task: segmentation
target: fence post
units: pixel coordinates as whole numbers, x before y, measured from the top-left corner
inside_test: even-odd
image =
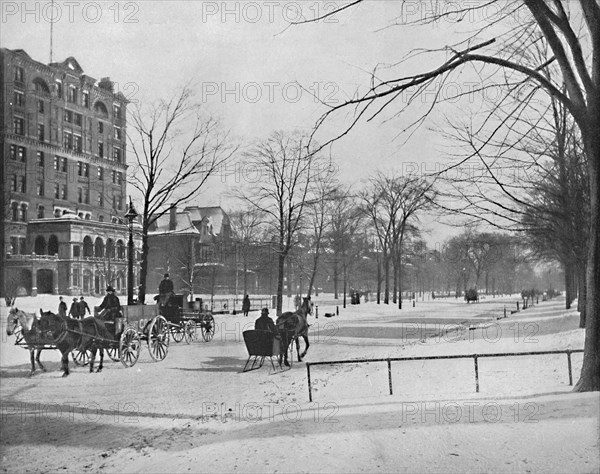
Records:
[[[477,354],[474,354],[474,367],[475,373],[476,389],[477,394],[479,391],[479,383],[478,364],[478,358]]]
[[[309,394],[309,402],[312,402],[312,389],[310,371],[310,363],[306,363],[307,373],[308,384]]]
[[[519,310],[519,302],[518,300],[516,304],[517,308],[517,313]]]
[[[506,318],[507,317],[506,312],[506,306],[504,306],[504,318]]]
[[[568,348],[566,352],[567,353],[568,363],[568,369],[569,381],[569,385],[572,386],[573,384],[572,373],[572,369],[571,352]]]
[[[392,379],[391,364],[391,360],[389,359],[387,360],[388,370],[388,375],[389,385],[390,395],[393,395]]]

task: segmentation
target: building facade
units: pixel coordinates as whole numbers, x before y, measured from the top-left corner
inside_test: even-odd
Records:
[[[0,147],[2,158],[1,220],[3,227],[0,237],[2,273],[0,289],[4,292],[35,295],[41,292],[58,294],[95,294],[103,292],[105,285],[111,284],[119,290],[126,288],[128,227],[124,221],[126,210],[126,98],[115,90],[109,78],[98,80],[86,75],[75,58],[70,57],[62,62],[46,64],[34,60],[24,51],[1,48],[0,53]]]

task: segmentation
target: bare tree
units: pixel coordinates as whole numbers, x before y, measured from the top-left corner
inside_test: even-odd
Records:
[[[449,57],[433,69],[417,74],[382,80],[373,74],[371,86],[366,93],[330,108],[317,123],[317,128],[331,116],[352,107],[355,112],[351,125],[323,146],[349,133],[351,128],[364,117],[373,118],[395,103],[402,112],[428,87],[437,87],[454,72],[464,70],[466,66],[480,67],[479,76],[488,78],[488,84],[482,84],[480,91],[491,84],[511,88],[525,85],[546,93],[562,103],[572,116],[580,131],[588,164],[590,204],[590,235],[587,260],[587,313],[584,361],[580,378],[574,391],[594,391],[600,389],[600,298],[597,293],[600,288],[600,133],[600,102],[599,98],[600,82],[600,3],[586,0],[571,1],[561,0],[523,0],[494,5],[501,11],[495,19],[489,19],[464,42],[439,50],[450,52]],[[465,17],[476,11],[485,11],[489,2],[449,6],[421,17],[420,22],[427,24],[454,15]],[[525,12],[529,13],[530,20],[498,32],[503,17]],[[541,42],[547,44],[550,55],[541,63],[533,53]],[[542,72],[555,62],[561,74],[553,80]],[[425,113],[413,121],[414,126],[420,125],[435,103]],[[358,0],[339,8],[337,12],[366,2]],[[401,104],[404,91],[411,93],[408,104]],[[394,18],[394,24],[403,24],[402,17]],[[494,73],[499,70],[505,73],[503,78]],[[427,54],[433,51],[421,51],[414,54]],[[495,71],[488,76],[486,67]],[[398,61],[395,66],[401,68],[403,63]],[[521,51],[517,59],[514,51]]]
[[[260,230],[264,218],[257,208],[253,207],[246,207],[248,208],[230,213],[232,226],[232,235],[234,243],[237,249],[237,254],[241,262],[243,274],[243,294],[248,294],[248,274],[254,255],[259,248],[256,244],[260,241]]]
[[[154,103],[145,108],[139,105],[131,113],[130,125],[134,132],[128,137],[135,160],[129,176],[129,182],[141,193],[142,205],[141,215],[142,223],[142,245],[139,301],[143,304],[145,300],[148,265],[148,231],[153,223],[172,209],[188,202],[197,196],[208,180],[233,154],[238,149],[230,144],[228,134],[222,132],[219,124],[214,118],[205,116],[199,105],[195,102],[191,88],[187,86],[171,98]]]
[[[307,147],[308,139],[298,135],[287,135],[281,132],[275,132],[266,140],[258,144],[247,155],[248,164],[260,173],[260,180],[249,190],[242,190],[240,196],[244,201],[264,215],[267,223],[272,227],[277,239],[278,276],[277,283],[277,301],[276,308],[277,314],[282,314],[283,286],[286,261],[290,252],[297,242],[299,233],[306,224],[306,209],[314,200],[313,187],[317,174],[324,169],[321,159]]]

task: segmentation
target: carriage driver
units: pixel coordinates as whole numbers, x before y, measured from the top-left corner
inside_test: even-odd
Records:
[[[279,354],[280,348],[280,337],[273,321],[269,316],[269,311],[266,307],[261,310],[261,315],[255,322],[255,330],[264,331],[274,333],[273,348],[272,354]]]
[[[107,293],[98,309],[103,311],[99,314],[103,319],[107,321],[111,321],[118,317],[121,310],[121,307],[119,299],[116,295],[113,287],[109,286],[105,289]]]
[[[166,306],[170,298],[173,294],[174,289],[173,282],[170,280],[168,272],[164,274],[164,279],[160,282],[158,290],[159,292],[158,302],[159,306]]]

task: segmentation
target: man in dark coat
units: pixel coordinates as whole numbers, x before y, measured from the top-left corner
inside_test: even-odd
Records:
[[[121,310],[120,299],[116,296],[114,288],[108,286],[106,290],[107,293],[98,309],[103,311],[100,315],[104,320],[113,320],[118,315]]]
[[[273,320],[269,317],[269,313],[268,308],[263,308],[261,311],[261,315],[255,322],[255,330],[270,331],[268,332],[276,333],[276,329]]]
[[[79,311],[79,317],[82,319],[86,317],[86,311],[87,309],[87,313],[91,315],[91,312],[89,307],[83,296],[80,297],[80,302],[78,303]]]
[[[250,300],[248,294],[247,293],[243,299],[242,306],[242,311],[245,317],[247,317],[251,306]]]
[[[73,301],[69,310],[69,317],[76,319],[79,319],[79,307],[78,303],[77,298],[73,298]]]
[[[173,282],[170,280],[168,272],[164,274],[164,279],[160,282],[158,290],[159,292],[159,297],[158,301],[160,306],[166,306],[170,298],[174,291]]]
[[[58,315],[66,317],[67,315],[67,306],[65,302],[64,303],[63,298],[61,295],[59,298]]]

